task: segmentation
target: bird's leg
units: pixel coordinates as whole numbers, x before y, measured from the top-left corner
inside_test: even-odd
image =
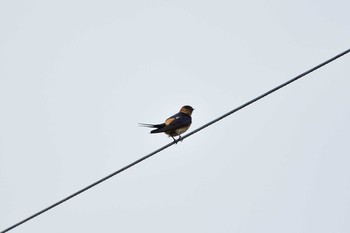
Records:
[[[178,140],[181,141],[183,141],[183,139],[180,134]]]

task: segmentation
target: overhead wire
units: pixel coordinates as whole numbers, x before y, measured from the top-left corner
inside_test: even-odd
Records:
[[[160,148],[144,156],[112,173],[93,183],[66,197],[59,201],[41,210],[26,218],[7,228],[0,232],[0,233],[4,233],[9,231],[38,216],[59,205],[80,194],[103,182],[124,171],[139,163],[156,154],[177,143],[192,135],[217,122],[242,109],[263,98],[284,87],[307,75],[312,72],[345,55],[350,52],[350,49],[348,49],[310,69],[302,73],[286,82],[283,83],[251,100],[230,111],[215,119],[194,130],[183,136],[179,139],[171,142]]]

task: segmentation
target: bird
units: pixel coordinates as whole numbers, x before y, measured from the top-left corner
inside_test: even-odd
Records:
[[[186,106],[181,107],[180,111],[167,119],[166,119],[164,123],[158,124],[149,124],[139,123],[140,126],[144,127],[155,128],[154,130],[150,131],[151,134],[158,133],[163,133],[163,132],[171,137],[176,142],[181,139],[182,141],[181,134],[185,132],[189,129],[189,128],[192,122],[192,118],[191,116],[194,109],[190,106],[188,105],[184,105]],[[179,136],[177,140],[173,137],[178,136]]]

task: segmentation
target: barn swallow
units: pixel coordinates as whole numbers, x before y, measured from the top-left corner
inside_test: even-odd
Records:
[[[182,139],[181,138],[181,134],[187,131],[191,125],[192,121],[191,115],[194,109],[190,106],[186,105],[181,108],[179,112],[172,116],[167,119],[164,123],[160,124],[144,124],[140,123],[139,125],[144,127],[157,128],[150,132],[151,134],[156,133],[161,133],[163,132],[173,138],[174,141],[176,141],[175,136],[179,136],[178,140]]]

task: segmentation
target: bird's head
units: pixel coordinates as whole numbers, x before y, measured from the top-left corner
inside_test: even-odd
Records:
[[[181,112],[190,116],[191,116],[192,112],[193,112],[194,108],[190,107],[192,106],[186,105],[184,106],[180,109],[180,113]]]

